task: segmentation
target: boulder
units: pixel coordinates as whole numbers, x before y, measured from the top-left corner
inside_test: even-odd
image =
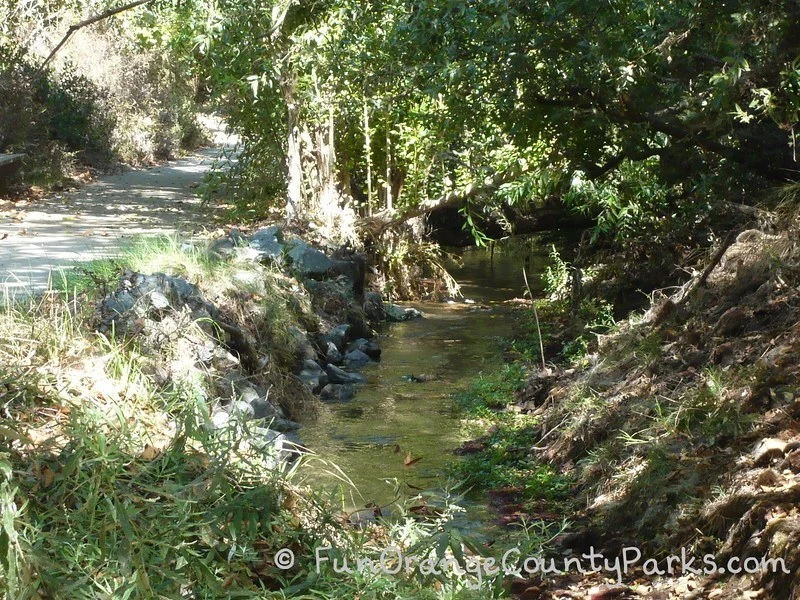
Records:
[[[360,350],[356,350],[347,353],[344,357],[345,364],[358,367],[366,364],[371,362],[370,358],[367,354]]]
[[[341,353],[335,344],[330,341],[326,342],[325,356],[327,363],[331,364],[338,365],[343,361],[343,357]]]
[[[379,346],[376,342],[368,340],[364,338],[358,338],[349,344],[347,349],[348,353],[358,350],[367,355],[370,359],[378,361],[381,355],[381,350]]]
[[[236,400],[227,407],[230,417],[235,418],[241,421],[245,421],[253,419],[255,415],[255,411],[250,402],[243,400]]]
[[[282,409],[271,402],[267,398],[260,397],[253,399],[250,403],[254,412],[253,419],[281,419],[284,417],[284,413]]]
[[[331,342],[340,350],[344,349],[347,342],[350,338],[349,338],[352,327],[350,324],[341,324],[331,329],[322,335],[321,338],[324,342]]]
[[[321,277],[327,274],[332,265],[331,261],[323,252],[304,243],[299,243],[289,251],[288,256],[292,263],[293,270],[305,277]]]
[[[280,258],[283,254],[285,248],[281,241],[282,236],[280,228],[276,226],[272,226],[260,229],[251,236],[249,247],[258,253],[258,260],[262,262],[274,261]]]
[[[307,333],[295,326],[290,326],[288,330],[294,341],[294,353],[297,359],[302,362],[308,360],[314,361],[318,355],[316,350],[309,340]]]
[[[269,421],[269,428],[280,432],[285,433],[297,431],[301,427],[299,423],[283,418],[276,418]]]
[[[247,245],[247,240],[238,229],[231,229],[229,233],[223,237],[219,238],[212,242],[208,248],[208,253],[223,258],[227,258],[236,254],[238,248],[243,247]]]
[[[364,383],[364,377],[355,373],[350,373],[343,370],[332,364],[328,364],[325,369],[329,382],[335,384],[347,384]]]
[[[386,314],[384,305],[381,294],[377,292],[369,292],[364,295],[363,309],[366,316],[370,321],[377,322],[382,321],[386,319]]]
[[[332,259],[328,272],[328,276],[342,278],[347,282],[347,286],[352,292],[354,298],[362,298],[364,295],[364,290],[367,267],[367,260],[362,256],[355,254],[344,258],[336,258]]]
[[[416,309],[412,308],[406,308],[393,304],[386,304],[385,307],[386,320],[393,322],[402,322],[423,317],[422,313]]]
[[[122,276],[117,290],[103,299],[98,307],[99,318],[96,329],[103,333],[113,332],[117,336],[158,333],[159,325],[166,317],[188,312],[199,327],[237,353],[245,368],[253,370],[257,362],[257,356],[246,334],[235,325],[223,318],[216,306],[206,301],[198,288],[184,279],[160,273],[146,275],[128,271]]]
[[[321,400],[329,402],[345,402],[353,398],[355,394],[355,386],[352,384],[328,384],[321,389],[320,398]]]
[[[290,462],[296,459],[299,455],[297,448],[297,444],[286,434],[270,429],[259,427],[254,427],[250,432],[249,442],[251,446],[258,448],[263,452],[268,455],[270,459],[267,465],[271,468],[278,468],[284,463]]]
[[[219,410],[212,413],[211,418],[211,425],[214,430],[219,430],[227,428],[228,424],[230,420],[230,414],[224,410]]]
[[[314,393],[318,392],[323,387],[328,383],[328,377],[324,370],[313,360],[305,360],[303,363],[302,368],[298,376],[301,381]]]

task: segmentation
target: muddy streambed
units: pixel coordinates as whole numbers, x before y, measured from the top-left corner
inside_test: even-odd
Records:
[[[538,282],[544,252],[528,248],[468,250],[461,254],[462,263],[450,271],[460,283],[463,298],[451,303],[411,303],[423,312],[426,318],[387,326],[381,333],[382,361],[361,371],[367,380],[349,402],[324,404],[318,419],[301,430],[303,442],[319,456],[340,469],[353,483],[338,492],[348,510],[362,509],[369,505],[386,506],[395,501],[398,485],[407,494],[414,495],[414,488],[443,489],[447,484],[447,466],[458,459],[452,452],[467,438],[453,394],[466,387],[477,375],[501,368],[500,340],[511,333],[511,324],[504,301],[523,295],[522,265],[527,262],[532,281]],[[317,489],[333,490],[336,486],[335,468],[320,461],[311,461],[300,470],[307,483]],[[472,522],[482,521],[489,514],[473,493],[466,503],[465,519]],[[416,463],[406,466],[408,454]]]

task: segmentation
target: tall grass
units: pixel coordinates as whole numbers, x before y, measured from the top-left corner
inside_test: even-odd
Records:
[[[67,275],[61,291],[0,306],[0,596],[11,598],[452,598],[494,598],[494,590],[470,591],[465,574],[433,578],[419,574],[341,574],[328,565],[317,571],[314,549],[327,544],[348,555],[379,557],[381,547],[396,545],[424,554],[463,552],[462,535],[449,524],[457,509],[451,497],[439,502],[421,496],[407,499],[411,505],[438,506],[426,517],[399,507],[397,519],[352,528],[335,495],[301,486],[299,472],[326,468],[347,487],[348,477],[324,459],[305,451],[295,464],[276,463],[275,449],[262,441],[264,423],[231,421],[226,429],[214,429],[210,424],[211,381],[201,376],[192,384],[157,385],[148,373],[151,359],[136,342],[99,335],[89,325],[93,316],[96,278],[72,279]],[[115,261],[93,265],[109,274],[124,268],[145,271],[162,270],[181,274],[201,285],[203,292],[232,298],[236,293],[270,306],[263,318],[273,319],[265,327],[281,327],[296,320],[279,274],[258,267],[221,263],[175,239],[142,240]],[[291,548],[298,558],[294,567],[283,571],[275,565],[274,556],[280,548]],[[258,276],[237,280],[243,268]],[[157,350],[167,355],[176,350],[165,344]]]

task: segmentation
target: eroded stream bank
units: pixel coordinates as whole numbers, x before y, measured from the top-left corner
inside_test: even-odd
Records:
[[[440,489],[447,484],[447,468],[456,458],[453,453],[468,437],[453,395],[480,375],[498,369],[502,365],[501,340],[511,334],[511,322],[505,302],[523,294],[522,268],[525,263],[536,281],[544,261],[544,253],[535,246],[527,245],[524,251],[508,249],[473,249],[462,252],[460,264],[452,266],[451,272],[460,284],[463,298],[445,303],[419,302],[411,305],[424,313],[424,319],[385,325],[379,335],[383,359],[362,369],[366,380],[352,400],[342,403],[326,403],[316,421],[302,428],[302,441],[320,456],[339,467],[354,484],[354,489],[345,489],[346,502],[355,510],[370,505],[387,506],[397,499],[398,482],[403,493],[414,495],[417,488]],[[307,471],[308,483],[314,487],[333,487],[337,481],[334,476],[312,462]],[[490,515],[474,493],[468,508],[468,519],[485,519]],[[412,461],[420,459],[411,466],[406,466],[409,455]]]

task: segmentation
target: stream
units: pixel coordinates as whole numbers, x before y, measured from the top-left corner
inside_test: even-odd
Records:
[[[461,264],[447,267],[460,284],[463,298],[449,303],[407,303],[424,312],[424,318],[385,326],[379,336],[383,360],[362,369],[367,381],[349,402],[325,404],[318,418],[302,429],[303,442],[320,457],[338,467],[352,481],[353,487],[343,485],[345,509],[354,510],[373,505],[387,506],[396,499],[397,482],[406,482],[414,488],[402,486],[407,494],[415,489],[443,489],[447,483],[447,465],[458,459],[452,452],[468,439],[453,394],[466,388],[480,374],[499,368],[502,364],[500,340],[511,333],[511,321],[505,301],[523,295],[522,268],[527,255],[529,278],[537,286],[545,255],[541,249],[529,246],[525,248],[471,249],[461,252]],[[333,466],[311,460],[301,473],[306,476],[306,483],[319,490],[334,488],[338,480]],[[485,502],[473,495],[467,502],[464,520],[477,523],[490,519]],[[407,453],[418,461],[408,468],[405,464]],[[411,376],[426,380],[416,383]]]

